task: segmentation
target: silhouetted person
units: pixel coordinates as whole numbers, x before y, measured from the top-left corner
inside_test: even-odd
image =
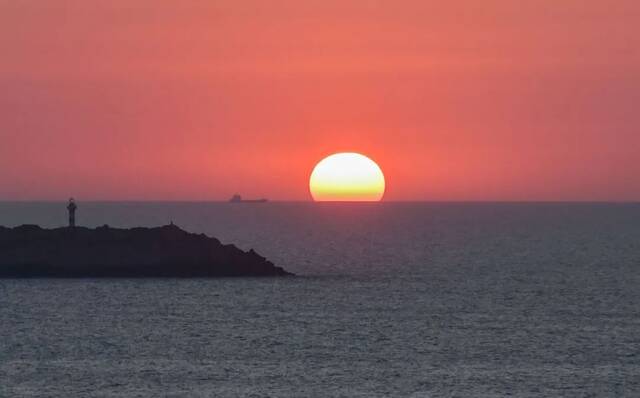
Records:
[[[77,208],[77,206],[73,198],[70,198],[69,203],[67,207],[69,214],[69,227],[75,227],[75,212]]]

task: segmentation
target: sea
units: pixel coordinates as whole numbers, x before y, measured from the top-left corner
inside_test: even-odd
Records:
[[[640,397],[640,203],[354,203],[78,202],[77,220],[79,225],[123,227],[164,225],[172,222],[185,230],[206,234],[248,250],[253,249],[297,276],[285,278],[163,279],[0,279],[0,397]],[[66,224],[66,202],[1,202],[0,225],[38,224],[50,228]]]

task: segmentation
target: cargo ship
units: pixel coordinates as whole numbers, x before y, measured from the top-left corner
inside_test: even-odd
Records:
[[[238,194],[234,194],[229,201],[231,203],[264,203],[268,201],[268,200],[264,198],[256,199],[242,199],[242,197]]]

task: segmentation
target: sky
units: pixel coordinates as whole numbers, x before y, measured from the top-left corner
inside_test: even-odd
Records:
[[[360,152],[378,162],[386,177],[385,200],[638,201],[640,197],[640,5],[637,0],[498,0],[406,1],[342,0],[190,0],[0,0],[0,200],[54,200],[74,196],[82,200],[226,200],[233,194],[282,200],[310,200],[308,180],[315,163],[334,152]]]

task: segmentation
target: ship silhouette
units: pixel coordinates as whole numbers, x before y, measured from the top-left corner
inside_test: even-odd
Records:
[[[242,199],[241,195],[237,194],[234,194],[229,201],[231,203],[264,203],[268,201],[266,198],[254,199]]]

